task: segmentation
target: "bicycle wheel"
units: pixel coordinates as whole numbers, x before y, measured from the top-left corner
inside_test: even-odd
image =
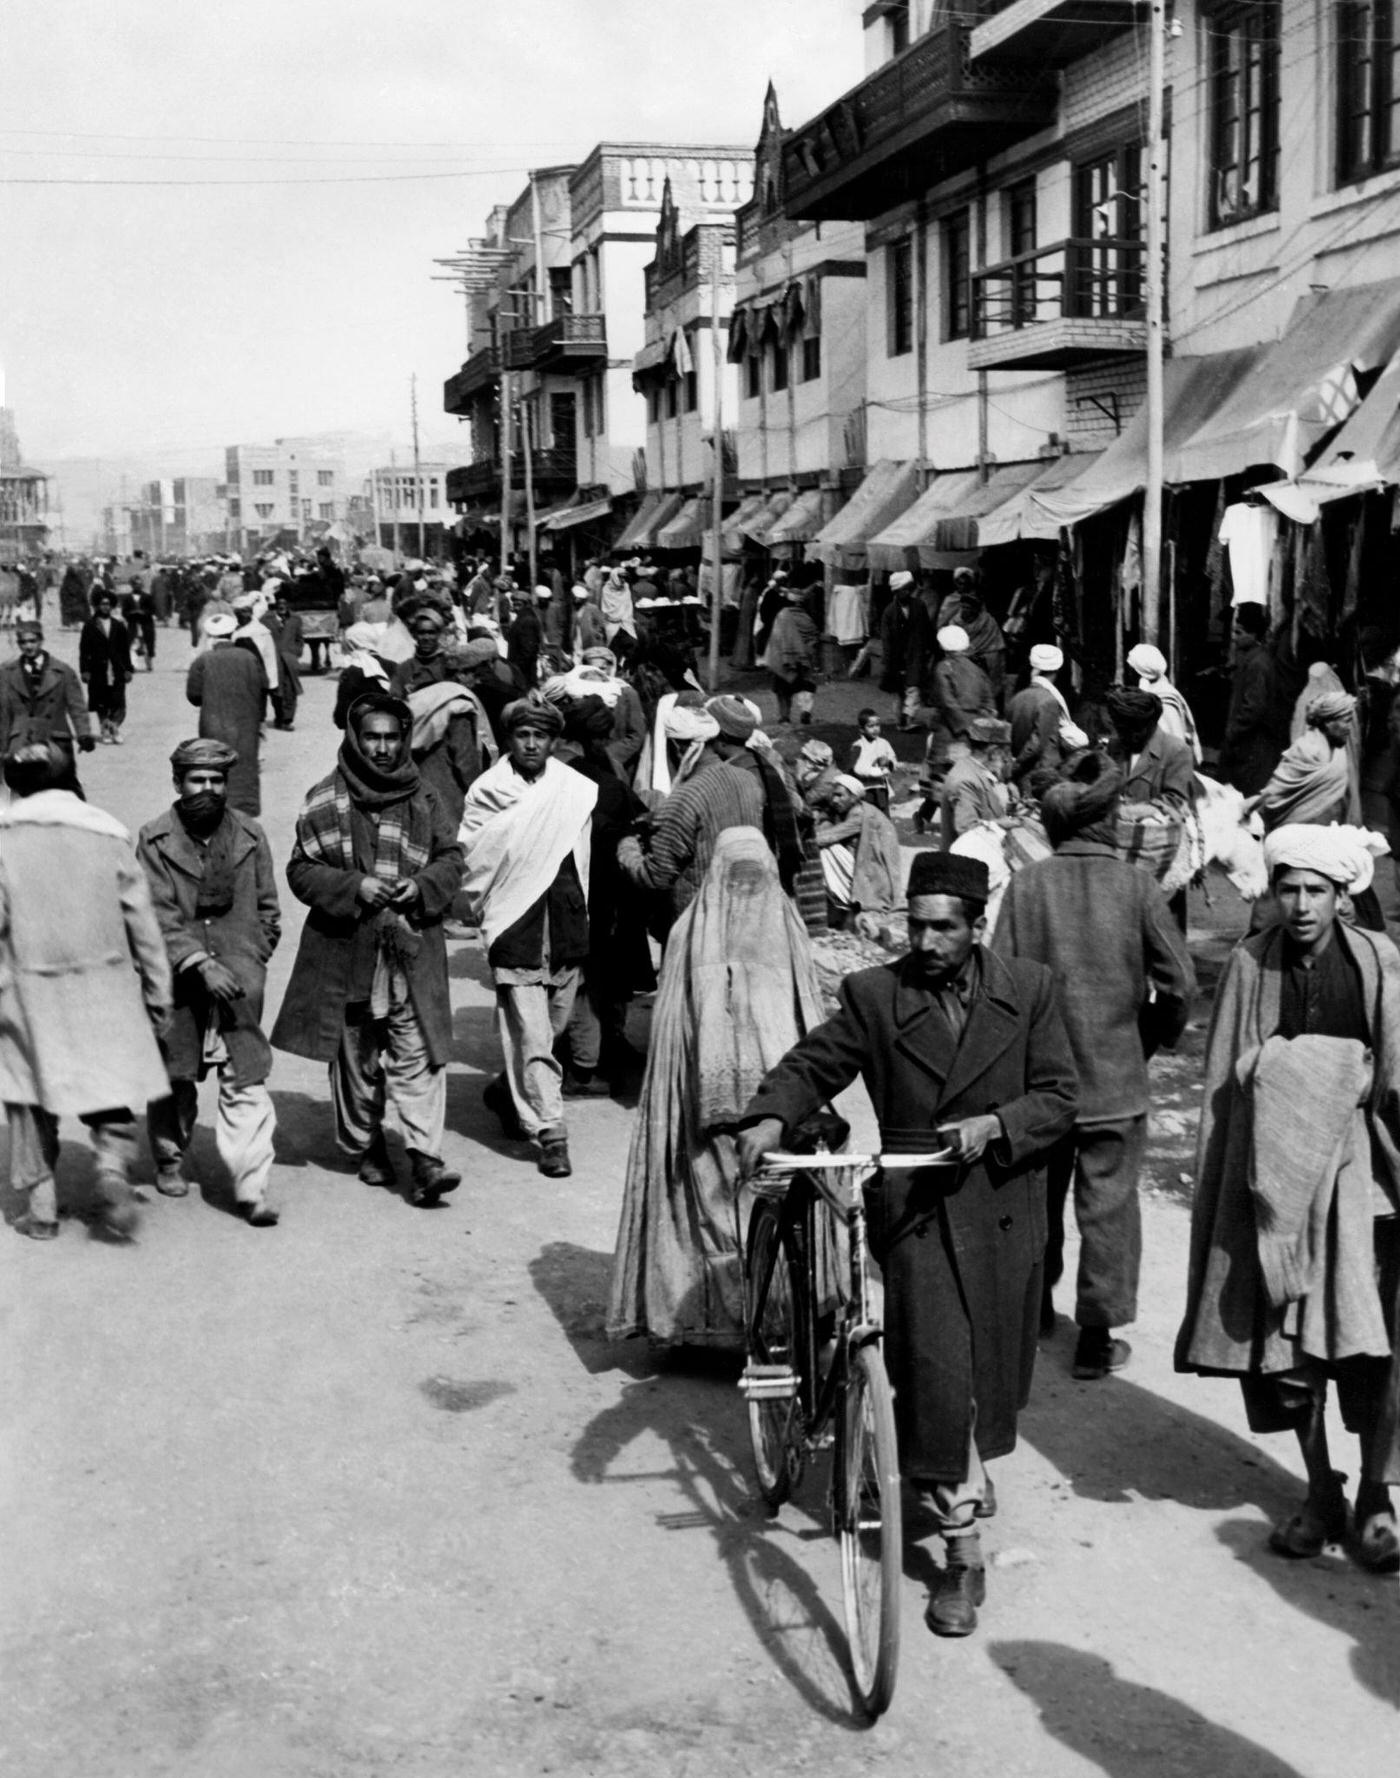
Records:
[[[745,1374],[751,1444],[759,1488],[766,1503],[775,1509],[788,1499],[800,1468],[800,1454],[792,1433],[800,1418],[799,1367],[801,1360],[800,1311],[795,1282],[801,1273],[791,1236],[784,1236],[776,1206],[764,1200],[754,1205],[745,1257],[749,1291],[748,1363]]]
[[[868,1716],[878,1716],[887,1708],[893,1693],[898,1663],[902,1553],[900,1483],[892,1393],[878,1348],[867,1345],[854,1352],[846,1388],[839,1460],[842,1466],[837,1502],[845,1611],[853,1673],[860,1701]]]

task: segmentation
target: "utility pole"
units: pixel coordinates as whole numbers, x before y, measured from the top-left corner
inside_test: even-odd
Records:
[[[507,572],[509,565],[510,512],[512,469],[512,418],[510,373],[502,367],[500,378],[500,418],[502,475],[500,557],[500,568],[503,575]]]
[[[426,561],[424,518],[424,507],[419,438],[416,372],[411,375],[410,388],[411,420],[413,447],[414,481],[414,496],[417,513],[418,543],[418,558]]]
[[[1144,290],[1147,334],[1146,368],[1147,456],[1142,539],[1142,634],[1145,641],[1156,643],[1160,632],[1163,475],[1163,288],[1162,145],[1165,71],[1166,0],[1151,0],[1149,31],[1149,91],[1146,193]],[[1175,656],[1176,635],[1169,638]]]
[[[720,295],[720,268],[717,256],[711,268],[710,309],[711,356],[713,387],[713,474],[711,523],[712,533],[712,577],[708,674],[708,684],[711,695],[718,694],[721,619],[723,607],[722,517],[723,479],[723,419],[722,366],[719,337]]]
[[[400,518],[400,491],[396,470],[397,465],[396,450],[391,447],[391,469],[390,488],[393,513],[393,539],[394,563],[396,570],[402,566]]]
[[[521,408],[521,441],[528,555],[529,591],[532,601],[535,596],[534,590],[537,583],[537,553],[535,527],[535,504],[532,457],[532,439],[528,404],[522,397]]]

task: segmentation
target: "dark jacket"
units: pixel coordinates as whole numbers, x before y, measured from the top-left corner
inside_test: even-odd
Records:
[[[32,688],[20,657],[0,665],[0,758],[26,744],[53,741],[72,752],[76,739],[88,736],[92,730],[80,680],[72,669],[46,652],[38,681]]]
[[[239,758],[228,774],[229,804],[252,817],[260,814],[260,792],[258,742],[269,686],[261,658],[253,647],[221,641],[195,657],[187,672],[186,699],[200,709],[199,737],[218,739],[234,749]]]
[[[880,633],[882,652],[882,669],[879,684],[881,691],[896,693],[922,685],[933,640],[932,622],[924,602],[919,597],[911,597],[905,604],[896,596],[890,600],[881,618]]]
[[[96,617],[92,617],[83,625],[79,641],[79,675],[89,686],[89,691],[100,696],[106,690],[113,690],[131,680],[132,671],[128,628],[118,616],[114,615],[109,619],[109,628],[105,636]]]
[[[202,952],[227,966],[243,988],[243,997],[220,1009],[235,1082],[241,1087],[266,1080],[271,1068],[271,1051],[261,1026],[267,964],[280,938],[280,909],[270,848],[260,825],[231,807],[223,818],[232,830],[233,902],[226,913],[201,918],[196,910],[205,857],[171,808],[141,829],[136,852],[146,874],[174,978],[174,1021],[161,1047],[172,1079],[194,1080],[203,1076],[202,1035],[212,1003],[197,969],[185,965]]]
[[[1149,1102],[1147,1059],[1159,1045],[1173,1046],[1185,1028],[1196,989],[1193,964],[1159,887],[1149,873],[1121,858],[1107,845],[1081,837],[1064,843],[1051,857],[1026,866],[1012,876],[1002,903],[991,946],[999,956],[1031,959],[1053,971],[1061,989],[1063,1016],[1081,1084],[1077,1122],[1086,1125],[1145,1115]],[[1149,1004],[1149,986],[1157,993]]]
[[[880,1122],[882,1147],[907,1152],[936,1149],[939,1124],[996,1112],[1005,1132],[972,1166],[887,1173],[870,1195],[872,1246],[884,1272],[886,1341],[904,1474],[929,1481],[963,1479],[975,1401],[978,1453],[987,1460],[1014,1449],[1017,1413],[1027,1398],[1035,1355],[1046,1221],[1043,1157],[1073,1124],[1076,1076],[1050,973],[1039,965],[979,953],[981,976],[958,1037],[907,960],[849,975],[841,987],[837,1014],[800,1041],[769,1075],[746,1109],[742,1122],[779,1117],[788,1131],[861,1076]]]
[[[1190,747],[1180,739],[1162,731],[1159,726],[1153,733],[1139,755],[1136,765],[1129,774],[1127,757],[1120,744],[1112,750],[1126,773],[1122,793],[1123,800],[1129,802],[1165,802],[1184,814],[1195,801],[1195,762]]]
[[[372,915],[357,898],[360,882],[372,869],[372,858],[349,870],[323,864],[306,854],[299,834],[285,873],[293,894],[311,910],[304,925],[295,963],[271,1037],[274,1047],[318,1061],[331,1061],[340,1044],[352,982],[372,977],[375,935],[371,929]],[[452,1036],[449,985],[442,923],[459,885],[463,861],[454,826],[430,790],[422,787],[413,800],[416,814],[430,833],[429,862],[416,878],[421,900],[410,922],[423,942],[408,971],[410,992],[433,1066],[444,1066],[449,1058]]]
[[[1030,683],[1012,697],[1006,713],[1012,729],[1011,742],[1013,754],[1012,776],[1018,785],[1024,787],[1037,769],[1059,767],[1065,754],[1058,736],[1067,712],[1057,696],[1043,684],[1033,678]]]
[[[1248,796],[1258,793],[1267,782],[1288,742],[1290,711],[1284,707],[1277,661],[1266,643],[1245,634],[1236,642],[1229,708],[1219,762],[1221,776]]]
[[[417,757],[425,785],[432,789],[451,820],[460,825],[466,792],[482,769],[474,716],[465,712],[452,717],[441,740],[432,748]],[[425,663],[415,655],[395,664],[390,671],[390,690],[406,700],[411,692],[442,683],[456,682],[458,677],[447,658],[440,653]]]

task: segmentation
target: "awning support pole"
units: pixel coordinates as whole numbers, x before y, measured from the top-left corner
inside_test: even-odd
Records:
[[[1142,560],[1143,584],[1142,628],[1144,641],[1156,643],[1160,632],[1163,457],[1163,288],[1162,146],[1165,68],[1166,0],[1151,0],[1149,31],[1149,101],[1146,184],[1145,257],[1147,460],[1144,500]]]
[[[722,509],[723,487],[723,374],[720,350],[720,267],[717,253],[711,268],[710,302],[713,393],[712,422],[713,426],[712,543],[712,576],[709,650],[708,659],[708,685],[711,695],[718,694],[721,619],[723,606]]]

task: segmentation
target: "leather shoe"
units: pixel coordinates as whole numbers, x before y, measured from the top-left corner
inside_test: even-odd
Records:
[[[240,1214],[250,1226],[258,1228],[277,1226],[279,1219],[279,1213],[264,1201],[260,1200],[243,1202],[239,1206]]]
[[[548,1178],[562,1178],[571,1176],[572,1171],[566,1135],[543,1135],[539,1141],[538,1171]]]
[[[372,1187],[387,1187],[395,1184],[395,1177],[385,1141],[382,1133],[377,1135],[362,1155],[358,1167],[358,1176],[362,1183]]]
[[[1082,1328],[1077,1343],[1071,1375],[1076,1380],[1100,1380],[1125,1366],[1131,1354],[1131,1345],[1125,1340],[1114,1338],[1107,1328]]]
[[[503,1075],[498,1075],[489,1082],[483,1091],[483,1103],[498,1118],[504,1135],[512,1139],[519,1139],[523,1134],[508,1083]]]
[[[190,1187],[178,1163],[167,1165],[159,1165],[156,1172],[155,1183],[157,1191],[162,1195],[174,1198],[188,1195]]]
[[[947,1555],[945,1566],[934,1585],[925,1613],[925,1623],[934,1634],[949,1637],[961,1637],[972,1633],[978,1625],[978,1607],[984,1603],[986,1594],[986,1577],[978,1538],[974,1535],[946,1538]]]
[[[450,1169],[437,1157],[410,1151],[412,1182],[409,1201],[418,1207],[436,1204],[442,1195],[455,1191],[461,1182],[461,1173]]]

